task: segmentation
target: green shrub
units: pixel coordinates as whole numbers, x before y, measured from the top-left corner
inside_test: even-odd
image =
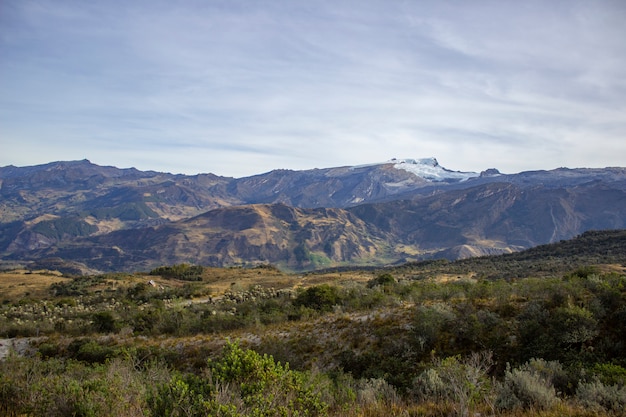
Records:
[[[413,385],[413,392],[418,400],[431,402],[452,404],[458,416],[464,416],[469,415],[472,408],[484,401],[489,396],[490,388],[490,381],[487,374],[493,363],[491,351],[490,352],[474,353],[463,359],[459,356],[449,357],[442,360],[436,359],[433,363],[433,367],[426,370],[415,379]]]
[[[188,281],[201,281],[204,268],[201,266],[195,265],[191,265],[183,263],[170,266],[162,266],[152,270],[149,274],[161,276],[165,278],[176,279]]]
[[[208,364],[211,376],[215,382],[223,387],[232,387],[234,393],[242,402],[245,407],[254,411],[251,415],[260,416],[282,416],[287,415],[320,416],[326,415],[327,405],[321,401],[320,393],[314,391],[310,385],[306,373],[290,370],[288,364],[282,365],[274,361],[273,356],[261,355],[252,350],[243,350],[238,343],[229,343],[225,347],[220,359],[216,361],[209,360]]]
[[[193,376],[184,376],[180,374],[174,374],[168,382],[159,384],[152,388],[148,395],[147,402],[148,407],[152,416],[205,416],[209,410],[210,406],[209,404],[212,394],[210,386],[206,384],[202,385],[195,381]],[[225,415],[220,413],[214,415]]]
[[[114,316],[111,312],[107,311],[103,311],[92,314],[93,327],[96,332],[105,333],[112,333],[117,331],[117,325],[116,320]]]
[[[6,370],[4,368],[2,373],[0,373],[0,415],[7,416],[17,416],[22,407],[23,392],[21,392],[20,386],[14,381],[15,375],[6,374]]]
[[[143,416],[144,393],[142,381],[133,363],[126,361],[113,361],[103,365],[93,366],[71,360],[50,359],[43,361],[37,357],[31,358],[12,356],[0,362],[0,416],[50,416],[54,417],[75,416],[121,416],[136,417]]]
[[[105,363],[109,359],[117,355],[119,353],[115,348],[101,344],[94,340],[90,340],[80,346],[77,353],[75,355],[76,359],[90,363]]]
[[[373,288],[378,286],[387,287],[385,286],[390,286],[396,283],[396,281],[392,274],[386,273],[384,273],[379,275],[375,278],[369,281],[368,281],[367,285],[369,288]]]
[[[305,416],[326,416],[327,405],[321,398],[321,393],[313,389],[313,379],[307,374],[291,370],[288,366],[275,362],[271,356],[259,354],[252,350],[243,350],[238,343],[228,342],[220,358],[208,361],[207,377],[201,377],[191,374],[174,374],[168,382],[159,384],[149,392],[147,403],[152,416],[216,416],[231,417],[256,416],[260,417]],[[315,380],[316,386],[324,385]]]
[[[372,378],[368,379],[362,379],[356,382],[356,396],[358,403],[362,406],[381,403],[387,405],[399,403],[400,397],[395,388],[382,378]]]
[[[294,301],[294,306],[302,306],[314,309],[314,310],[327,312],[332,310],[332,307],[336,305],[340,302],[340,296],[337,288],[326,284],[308,288],[299,294]]]
[[[595,266],[582,266],[564,276],[567,279],[573,279],[578,278],[587,279],[592,276],[599,273],[599,269]]]
[[[609,363],[600,363],[602,364],[597,364],[591,369],[591,373],[604,384],[611,385],[617,385],[626,386],[626,368],[615,364]]]
[[[445,303],[438,303],[426,306],[424,305],[417,307],[413,321],[413,332],[414,343],[417,351],[423,354],[428,354],[435,349],[440,352],[444,352],[448,351],[448,345],[452,337],[453,323],[457,320],[457,316],[451,307]]]
[[[607,411],[620,413],[626,410],[626,387],[615,385],[606,385],[597,379],[591,382],[584,382],[579,384],[576,393],[576,398],[579,403],[587,409],[597,412]]]
[[[513,410],[517,408],[528,409],[547,409],[555,405],[558,401],[556,391],[552,383],[551,372],[545,370],[556,367],[542,360],[534,360],[519,368],[506,370],[504,381],[497,386],[497,395],[495,403],[496,407],[502,410]]]
[[[412,392],[418,401],[424,402],[427,401],[433,401],[438,402],[447,400],[447,388],[446,384],[437,371],[432,368],[428,368],[419,375],[413,382],[413,388]]]
[[[58,355],[60,350],[58,345],[53,343],[47,342],[45,342],[40,344],[37,348],[38,352],[40,353],[43,358],[49,358],[54,357]]]

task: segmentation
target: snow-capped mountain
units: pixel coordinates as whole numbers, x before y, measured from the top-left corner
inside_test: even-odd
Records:
[[[576,236],[587,230],[626,228],[626,168],[584,169],[561,169],[502,175],[493,168],[479,174],[447,170],[433,158],[419,159],[395,159],[381,163],[300,171],[277,170],[246,178],[230,178],[207,174],[191,176],[97,166],[88,161],[55,162],[33,167],[0,167],[0,261],[22,261],[60,258],[81,263],[99,270],[136,270],[166,264],[193,262],[210,266],[270,262],[299,270],[353,263],[372,264],[446,256],[450,258],[512,251]]]
[[[431,158],[415,159],[393,159],[389,162],[394,164],[394,168],[401,169],[414,174],[419,177],[435,182],[458,181],[463,181],[481,176],[478,173],[454,171],[449,170],[440,166],[436,158],[432,157]]]

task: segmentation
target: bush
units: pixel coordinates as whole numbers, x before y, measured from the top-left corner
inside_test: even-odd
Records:
[[[528,409],[532,408],[543,409],[547,409],[555,405],[558,401],[556,391],[552,383],[552,378],[547,370],[556,366],[553,364],[549,365],[546,361],[540,360],[534,360],[521,367],[512,370],[506,369],[504,381],[497,388],[497,395],[495,403],[496,407],[502,410],[512,410],[518,408]]]
[[[290,370],[288,364],[282,365],[274,361],[273,356],[261,355],[252,350],[244,350],[236,343],[227,343],[220,360],[208,362],[210,373],[214,381],[222,387],[231,387],[231,397],[239,397],[245,407],[254,410],[254,415],[261,416],[277,416],[290,415],[321,416],[326,415],[327,405],[321,401],[321,395],[313,391],[312,387],[307,382],[307,375],[301,372]]]
[[[117,329],[117,325],[116,320],[112,313],[108,311],[103,311],[92,314],[92,316],[94,331],[102,333],[114,333]]]
[[[105,363],[109,359],[119,354],[119,353],[115,348],[101,344],[94,340],[89,340],[79,346],[78,350],[74,356],[76,359],[90,363]]]
[[[455,312],[446,303],[438,303],[426,306],[419,306],[416,310],[413,322],[413,332],[414,343],[417,351],[423,354],[428,354],[435,349],[441,352],[449,351],[447,344],[448,344],[452,337],[451,333],[453,324],[457,319]]]
[[[206,384],[203,388],[193,376],[184,376],[180,374],[174,374],[168,382],[164,383],[158,384],[148,393],[147,403],[151,416],[202,416],[206,415],[209,407],[209,402],[205,400],[205,396],[209,399],[212,395],[212,387]],[[216,415],[225,415],[220,413],[216,413]]]
[[[576,393],[576,397],[579,403],[586,408],[598,412],[604,411],[617,412],[621,412],[626,409],[626,387],[615,385],[605,385],[597,379],[591,382],[580,383]]]
[[[591,369],[591,373],[601,382],[606,385],[617,385],[626,386],[626,369],[623,367],[615,364],[609,363],[600,363],[602,364],[597,364]]]
[[[464,416],[468,415],[473,407],[487,399],[490,391],[490,381],[487,374],[493,363],[491,351],[490,352],[474,353],[462,360],[459,356],[449,357],[444,360],[434,360],[434,367],[425,371],[415,379],[413,392],[420,401],[431,401],[437,403],[443,403],[452,404],[457,415]]]
[[[228,342],[221,356],[216,360],[208,360],[207,377],[201,377],[191,374],[174,374],[169,382],[157,385],[149,394],[147,403],[152,415],[183,416],[222,416],[226,417],[253,416],[263,417],[284,416],[326,416],[327,405],[321,399],[321,394],[313,390],[308,374],[290,370],[288,366],[275,362],[271,356],[259,354],[252,350],[244,350],[238,344]]]
[[[379,286],[380,286],[384,287],[393,285],[396,281],[392,274],[387,273],[383,273],[385,274],[381,274],[377,277],[369,281],[368,281],[367,285],[369,288],[373,288]]]
[[[371,378],[369,379],[362,379],[357,382],[356,387],[356,395],[358,402],[361,406],[364,406],[383,403],[381,404],[390,405],[399,403],[400,399],[395,388],[382,378]]]
[[[300,293],[294,301],[294,306],[302,306],[314,309],[314,310],[327,312],[332,310],[332,307],[338,304],[340,300],[339,292],[337,288],[329,285],[324,284],[319,286],[310,287]]]
[[[92,366],[70,360],[51,359],[43,361],[38,358],[27,358],[12,356],[0,362],[0,416],[50,416],[54,417],[71,416],[144,416],[143,409],[144,394],[142,381],[132,362],[119,360],[110,362],[105,366],[100,365]]]
[[[435,369],[429,368],[422,372],[413,382],[413,393],[417,400],[423,402],[427,401],[440,402],[446,401],[448,398],[446,384]]]
[[[531,359],[530,361],[521,367],[521,369],[538,374],[543,379],[553,386],[558,394],[562,394],[567,387],[575,383],[577,381],[571,381],[567,373],[563,368],[559,361],[548,361],[541,359]]]

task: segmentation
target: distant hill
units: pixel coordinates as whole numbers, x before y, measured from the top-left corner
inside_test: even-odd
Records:
[[[397,267],[395,272],[401,272],[406,275],[409,271],[414,276],[426,273],[431,274],[443,273],[448,274],[475,274],[479,277],[483,277],[491,279],[508,279],[549,276],[559,276],[569,273],[587,274],[594,271],[595,266],[600,265],[609,266],[613,265],[616,271],[624,271],[626,267],[626,230],[607,230],[603,231],[588,231],[574,238],[553,243],[541,245],[518,252],[507,254],[468,258],[451,262],[444,260],[413,262],[407,263]]]
[[[434,158],[417,160],[394,160],[378,164],[299,171],[279,170],[239,179],[207,174],[191,176],[97,166],[87,161],[58,162],[32,167],[0,167],[0,255],[5,262],[22,262],[60,259],[81,264],[91,271],[144,270],[160,265],[184,262],[220,266],[271,263],[295,271],[346,265],[386,265],[437,258],[455,259],[512,252],[570,238],[590,230],[626,229],[626,168],[562,169],[505,175],[492,168],[482,173],[465,173],[442,168]]]

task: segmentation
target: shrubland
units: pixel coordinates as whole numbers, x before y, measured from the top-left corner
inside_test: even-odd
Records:
[[[599,263],[575,253],[571,256],[492,257],[458,262],[434,261],[375,270],[337,270],[300,275],[285,274],[272,267],[191,270],[199,279],[187,280],[189,267],[169,266],[160,270],[183,274],[113,274],[55,279],[44,292],[3,299],[0,309],[0,334],[5,345],[27,337],[31,348],[10,353],[0,361],[0,411],[1,415],[96,416],[413,416],[470,415],[603,416],[622,415],[626,405],[626,274],[622,259],[604,258]]]

